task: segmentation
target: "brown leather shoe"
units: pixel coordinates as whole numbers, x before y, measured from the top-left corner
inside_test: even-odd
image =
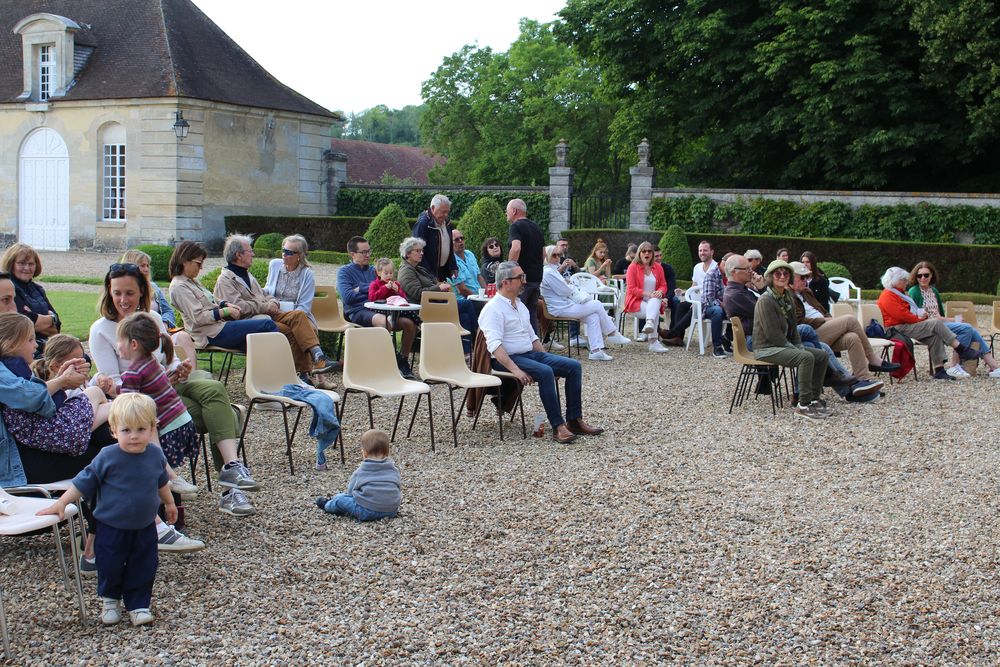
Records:
[[[566,425],[562,425],[553,431],[553,440],[561,444],[566,444],[574,441],[577,437]]]
[[[597,435],[603,433],[604,429],[600,427],[594,427],[589,425],[581,418],[579,419],[570,420],[565,424],[573,434],[580,435]]]
[[[681,337],[668,337],[662,339],[662,344],[670,346],[683,346],[685,340]]]

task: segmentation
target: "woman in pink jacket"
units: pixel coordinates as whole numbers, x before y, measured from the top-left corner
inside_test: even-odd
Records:
[[[653,245],[644,241],[639,247],[636,255],[626,272],[626,287],[625,312],[642,313],[638,317],[646,319],[642,334],[653,333],[653,341],[649,347],[651,352],[666,352],[667,348],[659,342],[656,331],[667,290],[666,280],[661,266],[653,260]]]

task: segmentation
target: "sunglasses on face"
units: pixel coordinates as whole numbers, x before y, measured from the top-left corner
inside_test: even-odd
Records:
[[[931,274],[929,273],[918,273],[916,277],[919,279],[928,278],[928,280],[931,276]]]
[[[283,248],[282,249],[282,255],[285,256],[294,256],[299,254],[299,252],[294,250]]]

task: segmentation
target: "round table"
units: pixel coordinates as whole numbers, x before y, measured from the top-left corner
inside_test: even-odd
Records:
[[[420,304],[408,303],[405,305],[392,305],[385,303],[378,303],[373,301],[369,301],[364,304],[365,308],[378,313],[384,314],[388,318],[391,328],[395,330],[396,318],[399,313],[406,312],[419,312],[420,308]]]
[[[485,303],[491,300],[491,297],[485,295],[473,294],[465,297],[470,301]]]

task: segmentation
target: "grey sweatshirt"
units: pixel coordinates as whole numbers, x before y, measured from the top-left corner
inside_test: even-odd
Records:
[[[397,512],[401,502],[401,486],[400,473],[393,460],[388,457],[382,460],[365,459],[351,477],[348,486],[347,493],[353,496],[357,503],[368,510],[376,512]]]

